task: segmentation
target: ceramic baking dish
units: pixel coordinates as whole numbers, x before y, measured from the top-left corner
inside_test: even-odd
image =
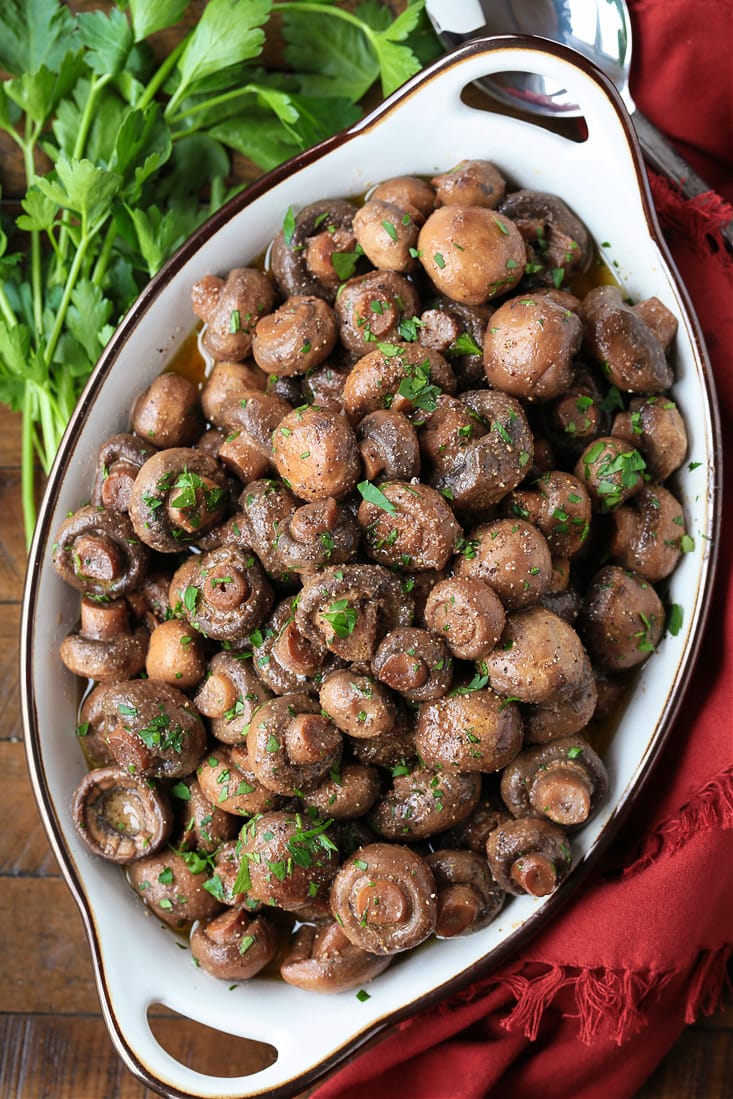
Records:
[[[701,334],[656,222],[639,149],[627,114],[615,89],[579,55],[539,40],[502,38],[477,41],[442,59],[405,84],[358,125],[275,170],[224,206],[184,245],[140,297],[106,349],[83,394],[51,472],[30,557],[22,625],[22,692],[29,764],[39,808],[52,845],[86,925],[102,1007],[114,1044],[128,1067],[149,1086],[171,1096],[230,1097],[295,1094],[355,1050],[372,1035],[510,958],[531,933],[556,913],[611,838],[632,802],[643,794],[643,782],[666,739],[694,660],[710,597],[719,515],[720,445],[713,388]],[[175,936],[146,914],[118,867],[93,858],[74,835],[69,812],[70,796],[86,767],[74,737],[78,687],[58,659],[58,646],[78,614],[78,596],[59,581],[51,566],[51,541],[64,516],[87,499],[100,440],[127,427],[134,396],[159,373],[194,326],[189,297],[192,282],[208,273],[223,273],[260,255],[283,221],[284,212],[324,197],[361,195],[375,182],[401,173],[433,175],[466,157],[491,159],[515,185],[558,193],[586,223],[627,293],[637,299],[656,295],[678,316],[674,395],[685,415],[691,448],[677,484],[696,549],[685,556],[670,581],[668,599],[683,606],[683,625],[677,636],[665,638],[640,675],[638,687],[606,753],[611,793],[599,814],[574,840],[576,864],[567,882],[550,899],[513,898],[491,926],[467,938],[429,944],[403,957],[369,987],[370,999],[362,1001],[353,993],[317,997],[274,980],[253,980],[234,991],[195,967]],[[176,1062],[154,1039],[146,1014],[151,1004],[162,1004],[219,1030],[273,1044],[279,1054],[274,1064],[248,1077],[204,1076]],[[555,79],[574,91],[585,112],[588,140],[577,142],[525,121],[468,106],[460,93],[480,75],[519,69]]]

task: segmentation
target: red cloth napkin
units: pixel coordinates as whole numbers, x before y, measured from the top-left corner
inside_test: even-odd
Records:
[[[724,523],[714,603],[698,664],[679,718],[640,805],[595,876],[513,962],[452,999],[401,1024],[388,1038],[341,1069],[314,1093],[316,1099],[500,1099],[621,1099],[632,1096],[673,1044],[687,1022],[718,1009],[733,945],[733,630],[733,525]],[[733,7],[728,0],[637,0],[631,5],[636,56],[631,87],[639,106],[719,190],[733,198],[733,96],[729,50],[733,35]],[[677,264],[692,297],[706,337],[720,398],[725,462],[733,470],[733,261],[723,248],[718,227],[733,216],[733,209],[714,193],[687,203],[662,178],[651,178],[658,213]],[[733,490],[730,479],[724,491],[723,515],[733,515]]]

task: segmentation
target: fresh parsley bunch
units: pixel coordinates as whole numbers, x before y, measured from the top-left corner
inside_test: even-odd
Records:
[[[196,24],[164,58],[156,58],[148,39],[181,20],[190,0],[119,0],[105,9],[74,15],[61,0],[4,0],[0,6],[0,67],[10,75],[0,82],[0,125],[22,154],[27,188],[17,217],[3,211],[0,226],[0,401],[22,413],[22,493],[26,534],[29,541],[35,524],[34,469],[36,458],[48,473],[65,427],[89,373],[119,321],[146,282],[201,221],[230,195],[231,152],[247,155],[261,170],[270,168],[358,119],[361,99],[378,80],[386,96],[438,51],[423,15],[423,0],[411,0],[395,19],[383,2],[367,0],[352,11],[329,1],[208,0]],[[260,63],[269,21],[278,15],[287,69],[275,71]]]

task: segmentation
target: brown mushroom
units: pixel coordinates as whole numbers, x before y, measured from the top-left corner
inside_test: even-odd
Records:
[[[205,796],[197,779],[190,777],[175,784],[171,789],[171,793],[176,800],[177,839],[174,845],[180,851],[196,851],[205,855],[214,854],[222,845],[234,840],[239,830],[241,822],[233,815],[214,804]]]
[[[389,632],[382,640],[372,660],[372,669],[377,679],[412,702],[424,702],[439,699],[447,692],[452,680],[452,661],[446,643],[436,634],[416,627],[399,627]]]
[[[571,557],[577,553],[585,543],[590,529],[591,513],[591,501],[584,484],[574,475],[561,470],[545,471],[536,481],[531,489],[515,490],[502,500],[502,509],[505,514],[512,514],[535,525],[545,537],[552,554],[556,556]]]
[[[214,654],[209,663],[206,677],[194,696],[193,700],[200,714],[208,719],[210,731],[216,739],[226,744],[241,744],[245,741],[249,725],[256,708],[270,697],[270,693],[253,670],[251,663],[226,650],[222,650]]]
[[[420,231],[418,242],[421,264],[440,292],[460,302],[471,305],[479,305],[514,288],[523,276],[526,262],[526,249],[519,231],[510,219],[485,207],[451,205],[438,208],[429,216]]]
[[[399,773],[407,773],[411,765],[417,762],[417,750],[415,744],[415,732],[413,716],[398,712],[397,718],[392,726],[367,738],[356,738],[351,734],[350,747],[354,756],[362,763],[378,765],[387,768],[395,775]]]
[[[527,245],[528,271],[533,280],[548,286],[559,287],[575,275],[583,273],[589,266],[593,252],[591,238],[584,224],[557,195],[529,190],[517,190],[506,196],[499,206],[500,211],[513,220]]]
[[[263,478],[250,482],[238,498],[243,513],[236,520],[239,540],[252,548],[269,574],[281,582],[287,578],[289,570],[284,567],[277,551],[279,535],[297,506],[296,498],[280,480]]]
[[[416,747],[420,758],[429,766],[437,769],[454,767],[462,773],[499,771],[517,756],[522,747],[523,735],[522,721],[515,702],[501,697],[488,687],[484,676],[478,678],[467,687],[459,687],[447,697],[422,705],[419,712],[416,733]]]
[[[251,768],[261,783],[269,789],[281,794],[294,795],[310,790],[319,784],[340,761],[342,749],[342,735],[333,723],[321,713],[320,705],[306,694],[288,694],[265,702],[253,717],[247,739],[247,746]]]
[[[298,812],[274,811],[253,817],[241,830],[240,877],[244,890],[253,898],[267,904],[274,904],[287,911],[297,910],[306,904],[326,897],[339,863],[338,849],[328,833],[328,823]]]
[[[194,688],[204,676],[206,669],[206,654],[204,638],[186,623],[174,618],[156,625],[151,634],[145,664],[146,672],[149,678],[165,682],[184,691]]]
[[[262,914],[251,915],[239,909],[230,909],[208,921],[201,921],[192,930],[190,940],[192,956],[202,968],[214,976],[226,980],[248,980],[258,973],[275,957],[279,944],[279,936],[275,924]]]
[[[240,480],[246,484],[262,477],[272,469],[273,461],[272,432],[291,410],[290,404],[278,395],[251,390],[245,396],[222,405],[217,414],[217,420],[228,432],[217,453],[219,460]]]
[[[332,308],[321,298],[314,295],[291,295],[277,310],[262,317],[257,323],[252,342],[252,354],[259,367],[268,374],[284,377],[304,374],[324,361],[334,348],[338,335],[338,329]]]
[[[204,422],[197,387],[190,380],[179,374],[166,372],[157,376],[146,390],[139,395],[133,407],[131,418],[133,428],[137,435],[157,448],[179,447],[193,444],[203,429]]]
[[[128,433],[121,433],[111,437],[103,443],[98,452],[97,467],[91,493],[90,500],[93,505],[121,511],[127,511],[132,486],[139,470],[144,463],[154,452],[154,447],[146,443],[143,439]]]
[[[687,538],[682,507],[672,493],[660,485],[646,485],[627,504],[617,508],[611,515],[612,533],[609,548],[612,562],[640,574],[654,583],[670,575],[677,565]]]
[[[373,954],[390,955],[412,948],[429,937],[434,932],[437,914],[437,890],[434,876],[423,859],[411,849],[398,844],[375,843],[358,850],[343,865],[334,878],[330,894],[332,911],[346,937],[355,945]]]
[[[85,760],[94,768],[102,767],[115,762],[106,740],[106,724],[103,707],[103,696],[108,684],[100,681],[86,694],[79,709],[78,720],[75,731],[84,754]]]
[[[144,625],[131,629],[129,620],[128,605],[122,598],[106,603],[98,603],[86,597],[81,599],[81,618],[78,630],[71,633],[62,641],[59,652],[62,662],[75,675],[107,683],[136,676],[145,666],[149,635]]]
[[[332,497],[339,499],[353,491],[360,477],[361,463],[355,435],[346,418],[332,409],[323,409],[316,406],[305,406],[294,410],[283,419],[273,433],[273,458],[279,474],[296,495],[309,501]]]
[[[318,927],[305,924],[299,927],[280,966],[280,974],[287,983],[311,992],[324,993],[342,992],[361,987],[384,971],[391,962],[391,956],[371,953],[350,942],[337,922],[331,921]]]
[[[295,621],[295,606],[292,598],[287,598],[279,604],[254,638],[253,659],[254,670],[261,681],[274,693],[280,695],[296,692],[315,693],[322,677],[332,659],[324,646],[305,636],[299,629]]]
[[[224,545],[207,553],[190,557],[175,573],[171,581],[170,598],[174,610],[203,635],[241,647],[245,645],[251,631],[261,624],[272,606],[273,592],[255,555],[234,545]]]
[[[501,792],[504,802],[515,817],[544,817],[565,828],[585,823],[594,816],[607,793],[608,783],[607,771],[600,757],[582,737],[573,736],[558,739],[538,747],[524,749],[503,771],[501,781]]]
[[[125,767],[106,766],[89,770],[75,790],[72,801],[72,819],[77,833],[91,852],[116,863],[126,864],[155,852],[167,842],[173,827],[173,814],[167,793],[143,777],[132,774]]]
[[[482,580],[469,576],[456,575],[440,581],[432,588],[425,605],[424,618],[428,627],[442,637],[454,657],[465,660],[481,660],[493,650],[504,628],[505,618],[504,608],[494,589]]]
[[[338,362],[330,359],[308,373],[303,380],[303,393],[305,403],[314,404],[324,408],[329,408],[339,411],[343,411],[343,390],[350,367],[350,362]]]
[[[143,901],[163,922],[175,929],[180,929],[192,921],[210,919],[221,911],[222,906],[218,899],[206,889],[208,865],[200,866],[201,861],[194,852],[179,853],[169,848],[134,862],[128,872],[130,883]]]
[[[665,480],[683,463],[688,447],[688,439],[684,421],[674,401],[665,396],[632,397],[628,411],[618,413],[613,421],[612,435],[625,439],[633,446],[639,449],[646,462],[650,476],[660,482]]]
[[[612,672],[625,670],[643,663],[655,649],[664,631],[665,615],[663,604],[651,583],[643,576],[615,565],[607,565],[594,575],[587,590],[581,618],[581,629],[591,657],[601,670]]]
[[[372,807],[379,796],[381,789],[380,774],[375,767],[356,762],[347,761],[343,763],[318,785],[304,794],[303,803],[308,813],[316,812],[321,817],[336,820],[353,819],[365,815]]]
[[[484,207],[488,209],[495,209],[504,197],[506,182],[497,168],[490,161],[474,159],[461,161],[448,171],[432,178],[430,182],[435,189],[435,206]]]
[[[435,877],[438,892],[435,934],[439,938],[451,938],[473,933],[487,926],[498,914],[506,900],[506,893],[494,881],[486,859],[474,851],[441,849],[427,855],[425,860]]]
[[[266,377],[258,367],[251,363],[244,363],[222,360],[214,363],[201,392],[201,406],[207,421],[214,424],[221,424],[220,410],[226,405],[246,398],[254,390],[265,390]]]
[[[558,616],[540,606],[534,606],[508,614],[503,634],[496,648],[482,663],[493,690],[504,697],[527,703],[546,703],[577,688],[584,674],[587,656],[577,632]]]
[[[439,294],[430,303],[430,307],[422,312],[418,329],[418,341],[421,345],[440,352],[448,358],[462,389],[484,380],[483,357],[483,347],[486,331],[494,308],[488,305],[470,306]]]
[[[583,671],[577,685],[563,691],[557,696],[544,704],[522,706],[522,715],[525,733],[525,744],[544,744],[579,732],[584,729],[595,713],[598,698],[596,680],[590,661],[585,657],[583,664]]]
[[[164,553],[177,553],[187,544],[195,542],[224,516],[228,502],[225,475],[218,463],[208,455],[194,448],[175,447],[160,451],[147,460],[140,470],[133,486],[129,502],[129,515],[136,537],[151,548]]]
[[[404,571],[440,570],[445,567],[455,549],[461,534],[461,529],[448,503],[435,489],[423,484],[395,482],[385,482],[378,489],[367,482],[360,484],[359,490],[363,497],[358,513],[358,521],[363,532],[366,550],[370,557],[382,564]]]
[[[646,462],[637,449],[629,445],[626,440],[609,436],[603,436],[594,440],[584,449],[575,466],[574,473],[585,485],[595,510],[602,512],[611,511],[627,500],[643,487],[646,470]]]
[[[367,817],[368,823],[378,834],[388,840],[407,842],[422,839],[452,827],[469,816],[478,802],[481,792],[481,775],[477,773],[461,773],[452,769],[433,769],[418,763],[416,767],[402,768],[394,775],[391,788],[376,804]]]
[[[653,296],[631,305],[632,310],[642,318],[661,344],[665,352],[668,352],[676,334],[678,326],[677,317],[657,298]]]
[[[367,414],[357,425],[356,434],[367,480],[376,483],[384,481],[408,481],[420,474],[420,453],[417,435],[414,428],[403,413],[393,410],[380,410]]]
[[[582,325],[578,315],[558,304],[542,293],[530,293],[503,302],[493,315],[484,340],[484,368],[489,385],[528,401],[546,401],[557,397],[569,387],[574,377],[573,359],[581,347]]]
[[[296,610],[295,621],[299,631],[315,645],[323,645],[342,659],[352,662],[365,662],[371,660],[383,636],[396,626],[409,625],[414,608],[409,596],[402,593],[399,582],[388,570],[378,565],[329,566],[321,572],[305,578]]]
[[[177,778],[190,774],[199,762],[206,748],[206,733],[201,719],[187,696],[168,684],[152,680],[133,680],[128,682],[111,684],[106,689],[102,703],[109,747],[118,763],[136,773],[152,777]]]
[[[372,264],[381,270],[404,272],[413,270],[417,264],[417,243],[419,227],[423,220],[421,215],[417,222],[413,219],[411,211],[383,199],[372,197],[361,206],[354,217],[353,226],[357,241]]]
[[[283,227],[274,238],[270,260],[274,276],[283,296],[298,294],[315,295],[333,303],[340,283],[354,273],[362,252],[357,250],[352,225],[356,207],[349,202],[334,199],[320,201],[307,205],[293,218],[290,209]]]
[[[419,214],[422,221],[435,207],[435,191],[432,185],[425,180],[415,176],[404,175],[391,178],[380,183],[367,195],[370,200],[380,200],[392,204],[402,210],[408,211],[415,219]]]
[[[261,271],[255,268],[235,268],[227,275],[226,280],[208,275],[194,283],[192,290],[192,310],[206,325],[202,343],[215,359],[242,361],[250,354],[253,334],[258,318],[274,309],[275,293],[270,279]]]
[[[510,610],[528,606],[536,602],[549,586],[552,572],[552,561],[549,547],[544,536],[535,526],[521,519],[499,519],[482,524],[470,533],[469,540],[472,550],[470,555],[462,554],[456,566],[456,575],[482,581],[492,587],[506,609]]]
[[[501,888],[514,895],[529,894],[536,897],[541,897],[551,894],[568,875],[572,864],[572,853],[565,831],[555,824],[543,819],[521,818],[501,824],[489,834],[486,847],[488,861],[495,879]]]
[[[356,553],[359,541],[359,528],[351,512],[337,502],[334,497],[330,496],[301,505],[293,511],[287,521],[278,526],[276,551],[284,570],[302,574],[314,572],[328,564],[342,564],[352,559]]]
[[[551,403],[549,411],[549,423],[558,447],[567,452],[578,455],[590,440],[608,431],[610,424],[610,418],[607,407],[612,403],[608,395],[604,397],[597,383],[589,371],[576,368],[575,381]],[[616,395],[618,390],[609,390],[609,394]]]
[[[393,271],[380,270],[349,279],[340,290],[335,305],[341,341],[350,351],[364,356],[376,342],[393,342],[402,339],[400,329],[404,322],[415,316],[419,310],[419,297],[413,284],[401,275]]]
[[[228,814],[249,816],[279,807],[281,800],[272,790],[262,784],[256,776],[251,766],[246,744],[229,746],[219,745],[208,754],[197,770],[198,782],[202,793],[212,807]]]
[[[370,676],[357,674],[352,670],[337,670],[326,677],[321,685],[319,698],[322,709],[328,713],[329,717],[339,729],[353,737],[363,739],[389,732],[395,724],[397,717],[397,707],[389,689]]]
[[[594,360],[601,364],[607,381],[621,390],[637,393],[660,393],[670,388],[673,381],[673,372],[660,341],[642,317],[624,302],[620,288],[607,285],[592,289],[582,301],[581,314],[583,322],[585,347]]]
[[[391,408],[405,413],[411,420],[424,421],[425,414],[435,410],[441,390],[453,394],[456,389],[456,379],[445,358],[437,352],[413,344],[385,343],[363,355],[354,366],[346,380],[343,393],[344,408],[352,421],[356,423],[372,412]]]
[[[500,824],[513,819],[498,795],[492,792],[480,800],[470,816],[456,826],[441,834],[438,841],[441,847],[467,849],[485,857],[487,840],[490,833]]]
[[[138,588],[147,571],[149,556],[147,546],[141,544],[127,515],[121,511],[89,505],[79,509],[62,522],[52,546],[52,562],[56,571],[63,580],[86,595],[114,599]]]
[[[422,458],[432,469],[432,480],[452,473],[464,463],[466,449],[487,433],[487,428],[482,419],[461,399],[442,393],[437,397],[436,405],[420,428],[419,443]]]

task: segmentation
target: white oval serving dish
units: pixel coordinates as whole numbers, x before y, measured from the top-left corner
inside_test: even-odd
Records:
[[[49,838],[86,924],[104,1014],[114,1043],[128,1067],[149,1086],[171,1096],[232,1097],[294,1094],[359,1047],[371,1035],[506,960],[559,907],[615,834],[663,745],[694,661],[710,598],[719,516],[720,445],[714,391],[700,330],[657,226],[639,149],[623,104],[611,84],[579,56],[538,39],[479,40],[437,62],[403,86],[358,125],[268,174],[219,211],[187,242],[141,295],[104,353],[80,401],[51,472],[31,553],[22,624],[22,700],[31,780]],[[191,330],[190,285],[207,273],[223,273],[260,255],[281,224],[285,211],[324,197],[363,194],[371,184],[401,173],[433,175],[466,157],[491,159],[515,185],[559,193],[586,223],[626,291],[636,299],[657,295],[678,316],[674,395],[684,413],[690,437],[689,462],[700,466],[680,472],[679,487],[695,549],[683,558],[669,585],[669,600],[684,607],[683,627],[676,637],[666,637],[642,670],[636,692],[606,754],[611,791],[600,813],[574,840],[576,864],[567,882],[550,899],[514,898],[490,927],[468,938],[430,944],[402,959],[369,986],[370,998],[362,1003],[353,993],[318,997],[273,980],[242,983],[235,992],[194,966],[173,935],[148,917],[118,868],[92,857],[74,834],[69,809],[71,794],[86,768],[74,737],[78,686],[58,658],[58,646],[78,615],[78,595],[59,581],[51,565],[51,541],[64,516],[87,498],[100,441],[127,427],[134,396],[159,373]],[[552,78],[575,92],[588,124],[588,140],[576,142],[525,121],[472,108],[461,100],[461,91],[480,75],[520,69]],[[146,1015],[150,1004],[163,1004],[212,1028],[273,1044],[279,1053],[275,1063],[250,1077],[217,1077],[196,1073],[171,1057],[154,1039]]]

